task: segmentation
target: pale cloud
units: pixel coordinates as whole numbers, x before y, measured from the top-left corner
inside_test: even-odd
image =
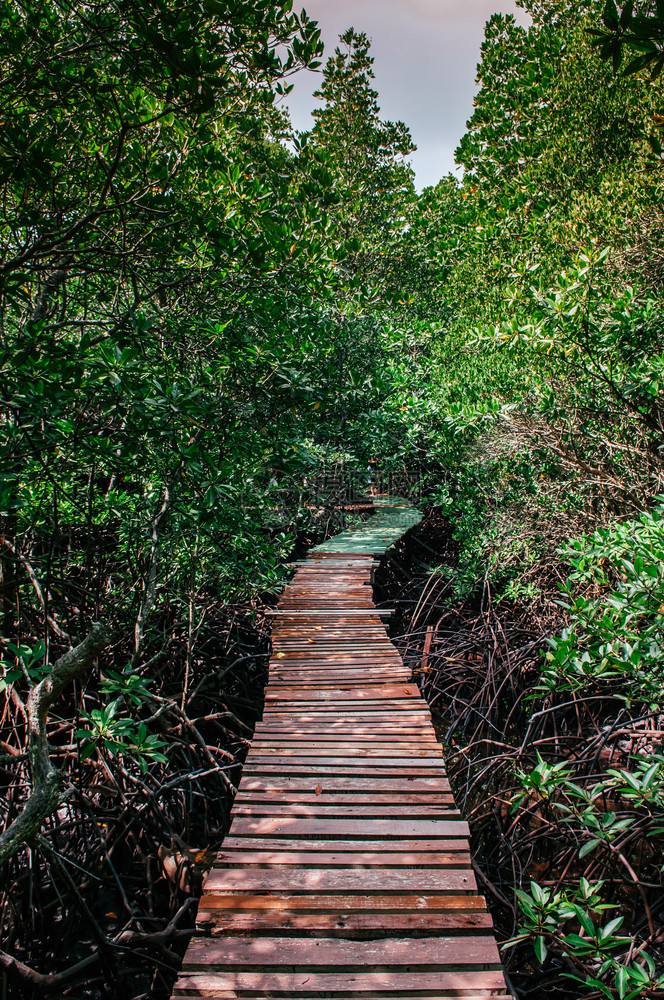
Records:
[[[496,11],[513,14],[520,23],[527,23],[527,17],[513,0],[466,0],[463,4],[450,0],[310,0],[304,5],[308,14],[320,22],[327,55],[332,52],[340,34],[351,25],[371,37],[377,88],[383,117],[393,120],[403,120],[410,128],[418,149],[412,160],[419,188],[435,182],[454,168],[454,150],[465,130],[465,123],[472,113],[476,70],[486,20]],[[296,128],[306,131],[311,125],[310,113],[318,102],[311,96],[321,80],[319,75],[309,73],[298,75],[289,103]]]

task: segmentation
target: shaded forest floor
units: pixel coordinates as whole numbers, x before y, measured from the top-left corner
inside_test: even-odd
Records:
[[[192,672],[184,698],[185,655],[176,643],[154,672],[149,705],[167,747],[167,764],[152,763],[141,774],[119,755],[100,752],[83,762],[74,733],[78,691],[59,710],[50,734],[55,760],[68,771],[73,791],[34,847],[15,856],[4,877],[2,903],[5,948],[16,958],[4,959],[4,991],[23,1000],[64,996],[86,1000],[166,1000],[191,933],[203,877],[227,830],[232,803],[255,722],[261,713],[269,650],[269,611],[275,600],[267,597],[250,605],[216,607],[208,623],[205,662]],[[604,882],[611,916],[621,914],[630,957],[645,948],[658,956],[664,907],[659,866],[664,845],[660,828],[643,822],[619,847],[583,854],[576,832],[525,777],[541,766],[574,765],[577,781],[588,784],[639,755],[659,750],[661,726],[657,712],[638,713],[610,696],[541,695],[537,690],[547,637],[558,633],[566,620],[550,581],[537,603],[494,602],[489,590],[460,602],[453,592],[458,553],[450,523],[434,508],[426,508],[424,521],[391,550],[376,575],[376,599],[396,608],[390,633],[431,706],[457,802],[471,826],[475,874],[491,908],[500,940],[514,938],[523,920],[515,890],[529,889],[532,879],[554,893],[565,893],[582,878]],[[537,997],[565,1000],[578,996],[578,987],[563,975],[584,972],[551,948],[543,961],[536,959],[529,940],[504,951],[509,986],[520,1000]],[[339,506],[321,510],[320,530],[299,537],[292,558],[344,526],[347,517],[368,517],[370,508],[343,511]],[[25,737],[18,705],[14,718],[5,718],[17,747]],[[8,800],[23,793],[7,766],[4,793]],[[605,796],[598,807],[604,817],[623,807]],[[88,689],[86,705],[99,703],[99,687]]]
[[[0,902],[3,948],[0,967],[3,993],[21,1000],[65,996],[79,1000],[164,1000],[169,996],[193,927],[203,878],[228,828],[232,804],[255,721],[261,716],[270,646],[270,611],[277,599],[267,594],[247,604],[230,605],[211,599],[197,655],[188,659],[186,642],[173,635],[165,652],[149,669],[149,686],[122,696],[127,710],[156,728],[166,760],[150,760],[140,769],[113,745],[113,718],[106,720],[108,738],[85,760],[77,727],[82,706],[90,717],[104,712],[109,699],[108,680],[96,676],[67,693],[48,720],[53,762],[63,770],[70,791],[64,804],[44,825],[38,842],[15,855],[3,871]],[[24,775],[15,765],[27,740],[25,720],[18,698],[5,702],[0,773],[4,809],[10,814],[20,808],[26,789]],[[349,508],[333,502],[317,511],[316,524],[298,535],[291,558],[300,558],[310,546],[369,515],[371,508]],[[131,650],[118,649],[114,657],[131,659]]]
[[[662,831],[641,818],[639,832],[618,849],[590,852],[579,851],[578,831],[547,802],[547,791],[527,785],[527,774],[569,763],[580,786],[588,787],[614,769],[661,748],[659,712],[631,711],[623,702],[600,693],[580,699],[565,693],[542,698],[537,688],[548,637],[558,633],[566,622],[551,566],[547,570],[540,600],[527,603],[493,602],[489,589],[471,599],[455,600],[453,582],[458,553],[449,521],[429,507],[420,526],[403,539],[381,570],[378,581],[380,596],[398,610],[391,624],[391,637],[415,675],[431,708],[458,806],[471,825],[474,870],[494,917],[499,940],[513,939],[524,921],[515,890],[529,890],[532,878],[555,898],[586,878],[593,885],[601,878],[611,917],[623,916],[623,947],[628,947],[627,959],[638,957],[644,949],[660,960],[664,906],[661,877]],[[599,972],[599,963],[584,969],[550,949],[543,962],[536,959],[531,939],[503,952],[508,984],[519,1000],[538,997],[571,1000],[579,996],[579,986],[566,976]],[[601,816],[622,818],[630,807],[616,797],[595,803]]]

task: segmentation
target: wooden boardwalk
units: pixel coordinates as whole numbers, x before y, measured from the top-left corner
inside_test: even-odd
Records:
[[[264,717],[257,727],[234,806],[232,826],[206,881],[198,915],[198,932],[189,945],[173,995],[178,998],[380,998],[508,998],[490,919],[471,870],[467,826],[456,810],[427,707],[405,669],[372,602],[371,577],[376,558],[421,518],[405,501],[388,497],[377,501],[377,514],[356,531],[345,532],[311,552],[285,590],[277,610]]]

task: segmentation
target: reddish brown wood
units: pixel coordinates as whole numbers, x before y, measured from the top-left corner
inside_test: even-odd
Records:
[[[198,932],[190,944],[173,996],[183,1000],[288,997],[306,1000],[333,993],[339,1000],[420,996],[432,1000],[507,998],[489,915],[471,869],[467,825],[457,813],[428,710],[390,639],[371,598],[372,554],[318,554],[301,565],[284,592],[274,623],[270,676],[263,719],[258,723],[233,809],[231,829],[208,874],[198,913]]]
[[[382,766],[402,766],[404,761],[411,762],[413,766],[441,769],[443,765],[440,752],[437,753],[431,750],[397,750],[391,749],[387,752],[368,748],[361,748],[353,754],[347,754],[342,757],[333,754],[322,756],[319,748],[313,745],[310,749],[298,747],[288,749],[260,750],[250,756],[255,764],[272,762],[275,757],[284,761],[285,768],[302,762],[314,768],[319,764],[329,768],[336,766],[349,766],[349,761],[370,759],[370,766],[378,768]]]
[[[274,701],[281,704],[294,701],[313,702],[319,700],[347,703],[355,700],[376,702],[383,701],[388,701],[393,704],[403,704],[404,695],[410,698],[419,698],[419,690],[416,686],[403,684],[397,685],[382,684],[378,686],[371,684],[363,688],[339,689],[332,687],[313,686],[301,687],[291,687],[279,686],[267,690],[266,697],[266,703]]]
[[[338,894],[304,894],[294,895],[288,892],[255,894],[242,892],[205,894],[201,899],[199,912],[223,910],[239,911],[252,910],[302,911],[367,912],[486,912],[484,900],[475,894],[465,895],[451,895],[442,891],[438,893],[414,894],[369,895],[348,893]]]
[[[393,892],[425,893],[433,890],[463,893],[476,890],[475,877],[470,869],[448,870],[410,870],[406,871],[386,868],[381,870],[298,869],[269,869],[262,871],[237,869],[212,868],[208,874],[205,885],[206,892],[223,891],[266,891],[289,892],[332,891],[357,893],[361,891],[365,893],[374,892],[382,894]]]
[[[231,917],[226,913],[203,911],[203,915],[199,915],[199,926],[206,928],[213,937],[228,934],[232,922],[232,932],[263,934],[285,931],[329,937],[345,937],[352,933],[370,932],[373,938],[389,937],[397,933],[405,937],[417,932],[466,934],[481,931],[492,933],[493,925],[490,915],[485,912],[474,913],[449,911],[441,912],[425,912],[391,913],[382,912],[340,913],[337,905],[334,912],[302,913],[289,911],[243,912],[234,911]]]
[[[255,940],[250,937],[200,938],[194,940],[188,951],[188,967],[192,969],[241,969],[278,967],[319,969],[322,973],[333,967],[362,969],[373,966],[434,968],[444,972],[446,966],[488,968],[497,963],[497,954],[494,940],[486,934],[462,938],[445,936],[363,941],[354,940],[266,937]]]
[[[238,803],[234,808],[234,815],[239,816],[266,817],[283,817],[321,818],[332,817],[336,819],[344,818],[400,818],[404,817],[425,819],[442,816],[460,816],[446,804],[432,805],[428,803],[402,801],[397,803],[387,802],[383,804],[360,805],[335,802],[334,804],[320,804],[315,801],[310,803],[296,802],[253,801]]]
[[[502,972],[487,971],[416,973],[381,972],[285,973],[254,973],[235,971],[214,974],[187,972],[177,981],[176,988],[182,990],[183,986],[193,989],[212,991],[211,996],[217,998],[220,990],[234,990],[251,992],[260,997],[259,991],[314,995],[327,992],[346,993],[352,996],[385,991],[393,994],[406,991],[426,993],[438,997],[447,990],[449,995],[468,999],[468,993],[485,990],[484,996],[506,995]]]
[[[223,843],[223,848],[251,848],[287,850],[307,850],[354,851],[358,850],[374,852],[400,850],[405,851],[435,852],[468,851],[468,845],[463,838],[409,839],[407,843],[402,843],[395,845],[394,841],[349,838],[336,840],[332,838],[318,839],[296,838],[291,840],[281,837],[276,841],[270,838],[256,837],[250,835],[232,836],[228,834]]]
[[[275,810],[283,811],[284,806],[288,809],[291,805],[314,806],[327,811],[318,815],[330,815],[329,810],[339,809],[339,815],[351,815],[347,807],[362,807],[362,811],[356,815],[371,815],[365,811],[373,805],[377,806],[380,812],[389,815],[387,808],[390,804],[401,807],[411,803],[415,808],[410,815],[422,815],[421,807],[426,807],[432,815],[438,815],[441,811],[447,817],[453,813],[457,815],[452,793],[437,794],[425,793],[400,794],[396,797],[392,794],[365,794],[338,792],[299,792],[277,793],[255,791],[253,792],[240,792],[236,798],[236,807],[242,808],[244,814],[251,805],[271,808],[271,815],[276,815]]]
[[[358,851],[333,853],[322,851],[307,851],[267,849],[257,850],[222,850],[217,854],[216,867],[232,867],[254,865],[269,867],[276,865],[282,865],[312,868],[360,867],[419,868],[453,868],[470,867],[470,854],[461,852],[448,854],[435,852],[426,853],[407,851],[371,853]]]
[[[382,766],[374,772],[373,765],[374,759],[364,760],[360,759],[346,767],[338,766],[329,768],[317,766],[314,770],[308,760],[304,759],[297,763],[272,761],[265,764],[251,764],[245,765],[245,773],[255,776],[276,775],[297,775],[302,776],[315,774],[318,780],[322,780],[327,776],[333,775],[340,776],[355,776],[369,778],[372,773],[379,773],[381,777],[430,777],[435,774],[445,775],[442,767],[436,770],[431,768],[423,768],[411,766],[406,761],[403,766]]]
[[[327,779],[325,785],[321,788],[321,792],[354,792],[363,793],[373,791],[377,793],[400,792],[429,792],[434,793],[449,792],[450,788],[447,778],[388,779],[382,778],[352,778],[335,776]],[[242,781],[240,794],[256,790],[280,792],[285,790],[314,791],[318,790],[318,784],[313,777],[291,777],[286,775],[271,777],[248,777]]]

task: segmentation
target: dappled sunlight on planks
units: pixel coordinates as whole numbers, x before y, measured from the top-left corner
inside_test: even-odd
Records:
[[[377,514],[365,524],[315,548],[285,589],[275,619],[271,665],[263,719],[258,723],[234,807],[232,827],[207,877],[199,909],[198,932],[189,945],[173,995],[183,1000],[198,998],[336,997],[349,998],[426,996],[431,1000],[508,998],[490,918],[471,869],[467,826],[456,809],[427,707],[389,639],[379,610],[373,605],[371,584],[376,558],[421,519],[419,513],[399,498],[376,498]]]

